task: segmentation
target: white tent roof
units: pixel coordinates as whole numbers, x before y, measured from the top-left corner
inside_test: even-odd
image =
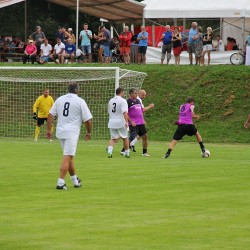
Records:
[[[1,8],[11,5],[21,2],[25,1],[23,0],[0,0],[0,8]]]
[[[144,17],[149,19],[152,18],[216,18],[239,17],[245,17],[247,14],[250,18],[250,7],[249,0],[179,0],[175,3],[171,0],[147,0],[146,3],[147,5],[144,9]]]

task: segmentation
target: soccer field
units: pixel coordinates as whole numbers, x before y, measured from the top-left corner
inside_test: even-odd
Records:
[[[112,159],[107,158],[105,149],[107,142],[101,141],[80,142],[75,160],[78,176],[83,180],[84,186],[79,189],[74,189],[68,175],[66,181],[69,190],[55,190],[61,159],[61,150],[58,141],[50,143],[46,140],[41,140],[37,143],[25,140],[7,140],[1,139],[0,188],[0,249],[61,249],[108,250],[113,249],[117,250],[126,249],[130,250],[177,249],[249,249],[250,243],[250,146],[246,144],[204,144],[211,151],[211,157],[207,159],[201,159],[199,145],[195,143],[179,143],[169,159],[161,159],[167,147],[164,142],[150,142],[149,149],[150,157],[141,157],[141,144],[137,143],[137,153],[131,153],[130,160],[119,155],[121,144],[116,145]]]

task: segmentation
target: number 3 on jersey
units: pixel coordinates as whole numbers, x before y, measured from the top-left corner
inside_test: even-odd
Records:
[[[63,115],[64,116],[68,117],[67,116],[69,115],[69,111],[70,103],[69,102],[65,102],[64,106]]]
[[[116,103],[113,103],[113,107],[112,112],[115,113],[116,111]]]

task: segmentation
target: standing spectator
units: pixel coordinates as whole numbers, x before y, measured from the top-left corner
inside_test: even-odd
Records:
[[[216,51],[225,51],[225,46],[223,41],[220,36],[217,36],[217,44],[213,47],[216,48]]]
[[[77,45],[73,44],[72,38],[68,38],[68,42],[65,47],[65,53],[63,57],[66,58],[70,58],[71,63],[73,63],[75,58],[76,52],[76,46]]]
[[[43,93],[43,95],[39,96],[36,100],[33,106],[33,120],[34,118],[37,122],[37,123],[35,131],[35,143],[36,141],[37,143],[41,128],[41,127],[47,119],[49,114],[49,110],[50,110],[54,103],[54,102],[53,98],[49,95],[49,89],[46,88]]]
[[[99,62],[102,63],[103,63],[103,33],[100,28],[102,26],[100,26],[98,30],[98,34],[96,36],[94,33],[94,38],[96,39],[96,43],[94,45],[95,48],[98,52]]]
[[[50,56],[50,58],[58,64],[60,63],[64,63],[65,46],[65,44],[61,42],[61,39],[59,38],[57,38],[57,43],[54,47],[53,55]]]
[[[40,48],[41,51],[41,55],[39,60],[40,64],[44,64],[48,62],[51,54],[52,52],[52,46],[49,44],[47,39],[45,39],[43,44],[42,44]]]
[[[129,99],[127,100],[128,106],[128,116],[129,126],[130,136],[129,141],[131,142],[135,139],[137,135],[141,138],[142,138],[143,149],[142,156],[146,156],[146,157],[150,156],[147,151],[148,145],[148,139],[147,132],[143,115],[143,108],[141,102],[137,97],[138,97],[138,90],[134,88],[133,88],[129,90]],[[124,155],[124,149],[125,151],[124,147],[121,152],[122,155]]]
[[[91,42],[92,36],[92,31],[90,30],[88,30],[88,25],[86,22],[83,26],[83,30],[80,32],[80,36],[79,38],[81,41],[81,45],[83,53],[88,56],[88,60],[90,64],[92,60]]]
[[[137,37],[137,41],[139,41],[138,52],[138,64],[145,64],[146,62],[146,54],[148,43],[148,32],[146,32],[146,30],[145,26],[141,26],[141,31],[138,35]]]
[[[197,59],[197,64],[200,65],[202,60],[203,43],[203,39],[202,28],[200,27],[198,27],[198,31],[197,35],[196,35],[192,38],[194,39],[195,51],[195,56]]]
[[[124,62],[126,64],[130,64],[130,52],[131,42],[132,34],[129,30],[129,27],[127,26],[125,26],[123,31],[118,38],[119,38],[120,42],[120,52],[123,56]]]
[[[188,37],[187,50],[188,54],[189,52],[189,57],[190,65],[194,64],[193,63],[193,53],[195,53],[194,37],[196,36],[198,32],[197,27],[197,22],[192,22],[192,23],[189,33]]]
[[[111,35],[109,30],[104,27],[106,26],[100,26],[100,30],[103,32],[102,43],[104,54],[104,59],[105,63],[110,63],[110,47]]]
[[[203,49],[201,61],[202,65],[204,65],[205,59],[205,55],[207,52],[208,56],[208,66],[210,63],[211,58],[210,55],[213,48],[212,41],[213,39],[212,28],[210,27],[207,28],[207,32],[203,37]]]
[[[197,129],[193,123],[193,118],[199,119],[200,116],[195,114],[194,111],[195,106],[194,105],[194,98],[192,97],[188,97],[185,104],[180,105],[180,110],[178,122],[177,121],[178,126],[172,140],[166,153],[163,157],[164,158],[168,158],[170,155],[173,149],[179,140],[180,140],[186,135],[191,136],[195,135],[198,142],[203,153],[205,152],[205,148],[202,141],[202,138]]]
[[[77,96],[79,89],[79,84],[74,82],[68,84],[68,94],[62,96],[57,99],[51,109],[48,117],[47,126],[47,136],[50,140],[52,135],[51,129],[53,122],[54,117],[57,117],[56,137],[59,139],[63,152],[63,157],[61,166],[60,171],[60,175],[58,179],[56,188],[62,190],[67,190],[65,182],[65,177],[69,171],[71,177],[70,177],[75,188],[81,187],[81,180],[77,177],[74,162],[74,158],[76,151],[78,141],[82,124],[84,121],[86,128],[87,132],[85,136],[85,140],[91,140],[91,122],[92,116],[88,107],[85,101],[81,98]]]
[[[170,26],[168,25],[166,25],[166,31],[162,34],[161,39],[163,43],[162,49],[161,60],[161,64],[163,64],[163,62],[166,56],[166,52],[167,54],[167,62],[166,64],[168,65],[171,58],[172,42],[172,32],[170,30]]]
[[[37,54],[40,55],[40,49],[41,45],[44,41],[44,40],[46,37],[44,33],[44,32],[41,31],[41,27],[39,26],[37,26],[36,29],[36,31],[31,34],[29,38],[33,40],[34,42],[35,40],[35,44],[37,48]]]
[[[225,47],[226,51],[230,51],[233,50],[233,42],[231,37],[227,37],[227,41],[226,48]]]
[[[173,37],[172,35],[173,47],[173,51],[175,59],[175,64],[178,65],[180,64],[180,56],[182,49],[181,43],[182,39],[182,37],[180,33],[179,27],[175,27],[174,30]]]
[[[244,122],[244,127],[247,128],[249,127],[250,121],[250,114],[249,114],[245,123]]]
[[[59,39],[60,37],[60,39],[63,43],[65,39],[65,35],[63,31],[63,28],[59,26],[57,31],[55,35],[57,40],[58,37]]]
[[[34,42],[33,40],[29,40],[28,44],[25,49],[23,57],[23,64],[26,64],[27,60],[30,59],[32,63],[33,65],[36,59],[37,48],[35,44],[34,46]]]
[[[108,147],[108,157],[112,159],[112,154],[114,145],[121,137],[123,141],[123,146],[125,150],[124,153],[125,157],[129,158],[129,151],[128,130],[127,132],[128,124],[128,106],[127,101],[123,98],[124,94],[124,89],[120,87],[116,89],[116,96],[109,101],[108,106],[108,110],[109,118],[108,127],[110,130],[111,139],[110,139]]]

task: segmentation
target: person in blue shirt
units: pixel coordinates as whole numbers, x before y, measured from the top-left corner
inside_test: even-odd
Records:
[[[139,41],[138,52],[138,64],[145,64],[146,60],[146,54],[148,43],[148,32],[146,32],[146,30],[145,26],[141,26],[141,32],[138,34],[137,41]]]
[[[162,48],[161,63],[162,65],[166,55],[167,52],[167,63],[168,65],[171,58],[172,42],[172,32],[170,30],[170,26],[168,25],[166,25],[166,31],[162,34],[161,39],[163,43]]]
[[[72,38],[68,38],[68,42],[65,47],[65,53],[64,58],[70,58],[71,63],[73,63],[75,58],[76,52],[76,46],[77,45],[73,44],[73,42]],[[66,59],[65,62],[67,62]]]
[[[193,53],[195,53],[195,39],[194,39],[197,34],[198,34],[197,23],[198,22],[192,22],[192,24],[189,32],[188,39],[187,47],[187,51],[189,54],[190,65],[194,64],[193,63]],[[197,62],[197,57],[196,59],[196,64]]]

